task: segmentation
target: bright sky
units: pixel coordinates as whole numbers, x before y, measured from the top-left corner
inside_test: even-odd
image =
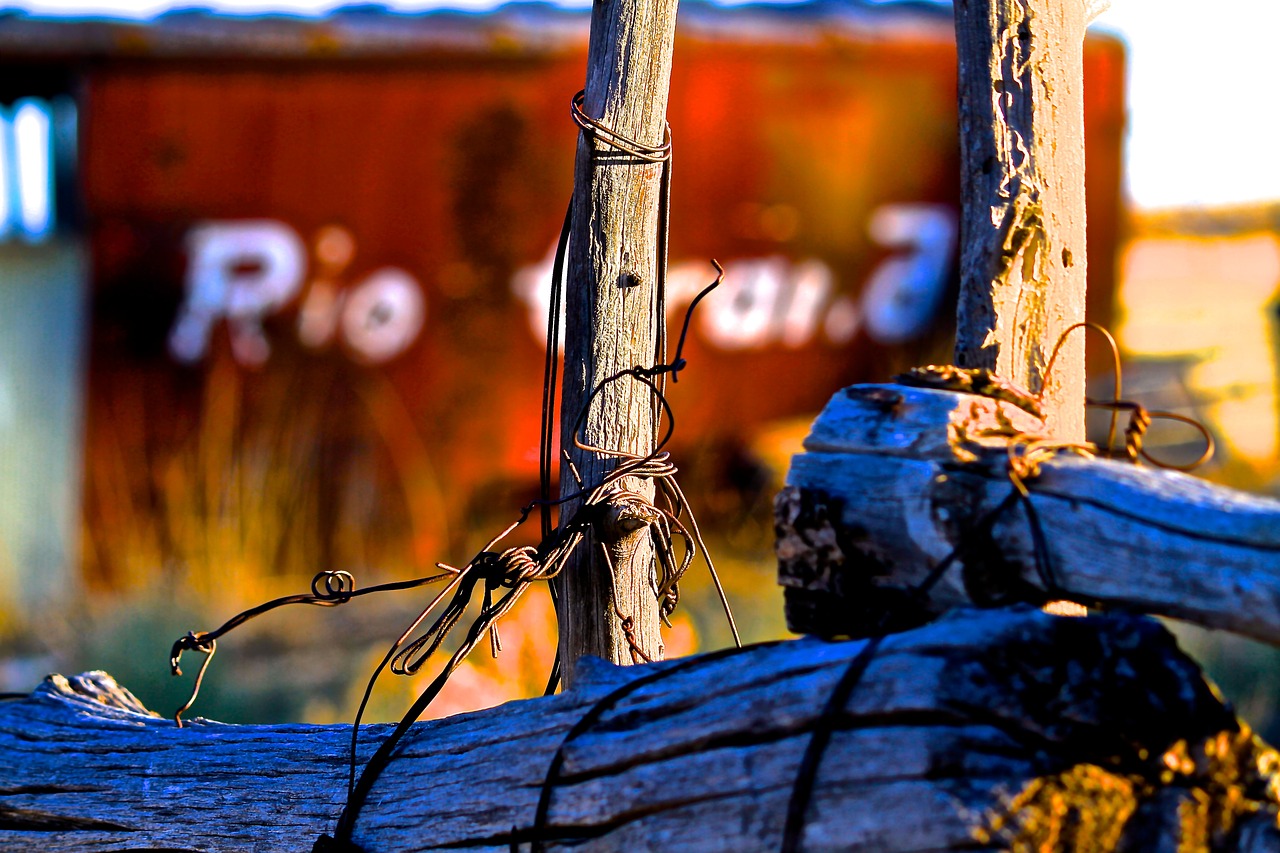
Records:
[[[1127,154],[1128,193],[1134,204],[1143,208],[1280,200],[1280,157],[1273,153],[1280,140],[1280,5],[1276,0],[1114,0],[1095,24],[1122,34],[1130,46],[1129,87],[1130,124]],[[196,5],[230,13],[250,14],[271,11],[318,15],[344,4],[345,0],[25,0],[0,2],[0,8],[28,10],[51,15],[104,15],[145,19],[173,7]],[[390,9],[408,12],[430,7],[481,10],[496,6],[502,0],[376,0]],[[561,0],[563,5],[588,5],[590,0]]]
[[[1123,34],[1130,46],[1129,89],[1130,123],[1127,156],[1127,178],[1130,197],[1139,207],[1154,208],[1192,204],[1219,204],[1258,201],[1280,201],[1280,53],[1280,3],[1275,0],[1114,0],[1096,23]]]

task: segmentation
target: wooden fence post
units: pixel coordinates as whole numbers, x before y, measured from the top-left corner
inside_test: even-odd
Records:
[[[1086,24],[1084,0],[957,0],[955,7],[958,59],[963,213],[961,219],[961,281],[955,362],[962,367],[986,367],[1036,393],[1047,383],[1043,373],[1055,343],[1066,328],[1084,319],[1086,269],[1083,114],[1083,42]],[[1046,428],[1059,440],[1080,441],[1084,438],[1084,335],[1078,331],[1065,343],[1045,390]]]
[[[576,448],[573,433],[582,408],[597,383],[627,368],[653,365],[661,302],[657,286],[660,179],[662,164],[636,158],[584,132],[578,141],[566,301],[567,315],[561,441],[584,483],[591,484],[619,463],[617,457]],[[597,548],[580,550],[558,578],[560,642],[567,686],[572,682],[574,660],[589,653],[620,664],[663,657],[656,597],[652,584],[654,559],[644,518],[619,525],[608,543],[612,573]],[[677,0],[605,0],[593,6],[583,112],[614,133],[651,147],[663,143]],[[580,435],[592,446],[642,455],[651,451],[657,428],[652,392],[642,384],[625,378],[608,386],[594,400]],[[653,499],[653,484],[628,477],[618,485]],[[574,475],[561,466],[561,495],[579,490]]]

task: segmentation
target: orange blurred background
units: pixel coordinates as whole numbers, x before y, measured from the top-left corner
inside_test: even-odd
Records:
[[[16,510],[0,520],[0,569],[11,593],[0,609],[11,647],[9,681],[22,682],[38,664],[103,666],[163,711],[179,688],[160,686],[169,641],[272,596],[302,591],[320,569],[351,570],[362,585],[428,573],[437,559],[460,566],[534,494],[550,261],[570,187],[576,131],[567,113],[585,70],[586,15],[515,5],[484,15],[390,16],[354,11],[317,19],[238,19],[174,13],[147,23],[14,21],[0,50],[6,116],[45,116],[53,216],[42,226],[7,207],[13,238],[0,249],[0,270],[55,302],[26,310],[61,328],[35,342],[17,427],[39,457],[64,460],[40,492],[36,470],[8,470]],[[669,116],[675,142],[669,318],[674,328],[719,258],[727,279],[694,316],[685,371],[669,395],[676,414],[675,463],[718,558],[747,640],[782,634],[780,597],[773,580],[770,501],[810,419],[838,387],[885,379],[913,364],[951,360],[958,202],[954,39],[949,12],[917,6],[849,3],[724,9],[687,3],[677,39]],[[366,674],[420,600],[407,593],[400,602],[357,602],[336,611],[270,614],[225,643],[199,711],[230,720],[347,718]],[[1124,47],[1113,37],[1091,37],[1085,50],[1091,318],[1110,323],[1121,222]],[[503,661],[470,663],[435,710],[456,710],[540,691],[554,651],[550,605],[534,596],[511,617]],[[680,654],[728,642],[705,577],[692,577],[668,649]],[[376,714],[396,717],[410,686],[378,694]],[[33,529],[27,515],[43,502],[58,506],[60,523]],[[35,143],[13,144],[14,175],[31,165]],[[39,395],[62,395],[62,415],[34,411]],[[37,192],[16,180],[19,203]]]

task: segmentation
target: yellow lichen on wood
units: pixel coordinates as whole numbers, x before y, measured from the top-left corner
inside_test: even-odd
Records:
[[[990,816],[986,826],[974,832],[975,839],[984,844],[998,842],[1012,853],[1051,853],[1055,851],[1074,851],[1078,853],[1111,853],[1117,849],[1125,827],[1138,805],[1139,799],[1134,780],[1112,773],[1092,764],[1077,764],[1060,773],[1031,780],[1000,812]]]
[[[1188,796],[1178,807],[1180,833],[1178,853],[1197,853],[1217,848],[1233,831],[1240,819],[1268,806],[1275,810],[1280,756],[1253,734],[1245,723],[1238,732],[1221,732],[1190,750],[1185,741],[1179,741],[1161,757],[1165,769],[1161,782],[1177,786],[1189,781],[1193,784]]]
[[[1158,794],[1174,788],[1182,793],[1177,805],[1178,853],[1202,853],[1223,848],[1242,818],[1265,809],[1275,815],[1280,805],[1280,755],[1254,735],[1243,722],[1238,731],[1223,731],[1192,747],[1182,739],[1156,758],[1150,773],[1120,775],[1093,764],[1080,763],[1061,772],[1033,779],[972,834],[982,844],[997,843],[1013,853],[1110,853],[1120,848],[1129,820]]]

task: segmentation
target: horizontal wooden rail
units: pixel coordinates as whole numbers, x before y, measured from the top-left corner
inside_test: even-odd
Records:
[[[932,590],[924,616],[958,606],[1063,597],[1085,604],[1175,617],[1280,645],[1280,502],[1213,485],[1181,473],[1060,453],[1042,466],[1039,476],[1027,482],[1035,519],[1017,502],[998,515],[988,534],[980,523],[1012,494],[1007,449],[1010,433],[1036,430],[1037,420],[1010,403],[972,395],[896,385],[853,386],[837,394],[817,420],[777,502],[781,582],[787,587],[789,615],[795,629],[828,634],[858,635],[872,631],[893,592],[911,588],[957,548],[968,548]],[[1047,552],[1047,565],[1036,566],[1037,523]]]
[[[802,838],[805,851],[1037,849],[1054,833],[1084,833],[1081,814],[1093,815],[1089,838],[1123,837],[1128,849],[1203,849],[1212,833],[1214,850],[1280,850],[1280,834],[1266,768],[1278,759],[1238,724],[1162,626],[1141,617],[1107,616],[1073,619],[1018,607],[996,611],[957,611],[931,625],[885,638],[846,702],[833,714],[833,737],[820,762]],[[355,841],[369,851],[525,848],[548,767],[570,728],[612,691],[634,682],[644,685],[613,703],[564,750],[564,764],[549,803],[546,849],[732,851],[779,851],[793,781],[827,699],[866,643],[801,640],[626,669],[591,661],[569,693],[417,725],[374,789],[356,825]],[[119,851],[158,847],[186,851],[300,851],[332,827],[343,799],[348,728],[340,726],[234,726],[196,720],[184,730],[148,712],[103,673],[67,679],[54,675],[28,699],[0,704],[0,848],[9,851]],[[363,739],[375,743],[387,728],[373,725]],[[1211,807],[1213,820],[1185,820]]]

